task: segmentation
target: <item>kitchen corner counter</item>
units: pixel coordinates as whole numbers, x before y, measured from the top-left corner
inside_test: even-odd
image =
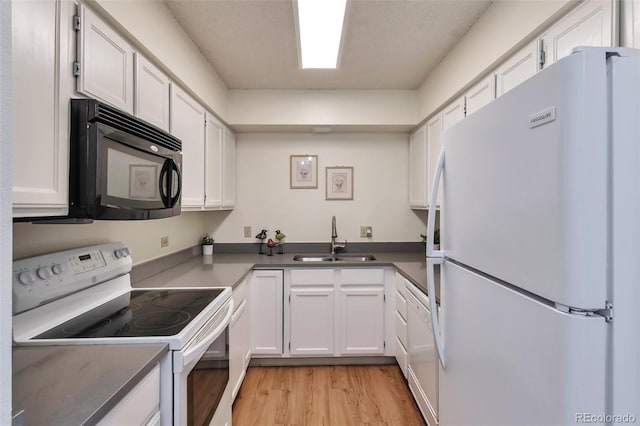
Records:
[[[26,346],[13,348],[12,402],[14,414],[24,409],[24,425],[72,425],[95,424],[124,398],[153,368],[168,351],[167,344],[142,344],[140,345],[78,345],[56,346]]]
[[[217,253],[212,256],[195,256],[186,261],[145,279],[133,283],[133,287],[177,287],[228,286],[233,287],[241,282],[252,269],[295,268],[310,268],[321,267],[325,268],[390,266],[395,268],[422,291],[427,295],[426,261],[424,252],[372,252],[376,260],[363,262],[357,261],[325,262],[301,262],[292,260],[296,253],[275,254],[271,256],[254,254],[245,254]],[[436,293],[439,294],[439,268],[435,268]]]

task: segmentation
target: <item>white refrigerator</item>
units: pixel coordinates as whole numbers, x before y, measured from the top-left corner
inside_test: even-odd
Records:
[[[640,51],[620,48],[580,48],[446,131],[432,191],[432,206],[438,190],[442,191],[441,226],[441,251],[433,250],[434,211],[428,211],[427,268],[430,291],[433,295],[433,265],[441,264],[440,314],[431,306],[434,335],[440,360],[439,383],[439,422],[444,425],[564,425],[586,423],[640,423],[640,55]]]

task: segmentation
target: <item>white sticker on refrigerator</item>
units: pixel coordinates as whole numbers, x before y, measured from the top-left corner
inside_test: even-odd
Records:
[[[553,121],[555,120],[555,107],[551,107],[534,114],[530,116],[530,128],[534,128]]]

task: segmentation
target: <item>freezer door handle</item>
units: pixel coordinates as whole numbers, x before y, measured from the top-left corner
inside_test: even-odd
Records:
[[[431,195],[428,213],[427,232],[426,257],[436,257],[440,258],[444,257],[443,251],[439,250],[438,251],[434,250],[434,243],[435,221],[437,198],[439,187],[439,183],[441,178],[444,165],[445,153],[444,147],[442,147],[440,153],[438,161],[433,178],[433,184],[431,190]]]
[[[444,370],[446,367],[446,353],[444,341],[441,334],[436,302],[436,298],[434,278],[434,269],[436,264],[441,265],[445,262],[443,258],[427,258],[427,281],[429,298],[429,303],[432,327],[433,334],[441,365]]]

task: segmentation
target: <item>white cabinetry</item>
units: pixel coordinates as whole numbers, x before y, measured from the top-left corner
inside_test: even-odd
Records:
[[[205,109],[189,95],[176,85],[171,85],[171,133],[182,141],[182,210],[200,210],[204,205],[204,192],[205,125]]]
[[[396,302],[395,319],[395,333],[396,337],[395,346],[395,353],[396,359],[402,371],[403,375],[407,378],[408,357],[408,339],[407,316],[406,289],[407,284],[406,279],[396,272],[395,277],[395,287],[396,291],[395,298]]]
[[[205,159],[205,209],[232,209],[235,204],[235,135],[211,113],[207,111],[206,116]]]
[[[433,181],[433,177],[438,161],[441,149],[441,136],[443,129],[443,122],[442,115],[439,113],[428,121],[426,125],[427,131],[427,140],[428,144],[427,155],[428,164],[427,171],[427,207],[429,207],[431,190],[432,190]],[[442,191],[440,190],[438,193],[436,201],[436,208],[440,208],[440,199]]]
[[[75,38],[71,29],[75,6],[72,1],[25,1],[12,3],[12,92],[12,130],[13,172],[12,179],[13,217],[59,216],[68,214],[68,163],[69,141],[69,98],[73,95],[75,82],[72,73],[72,64],[75,53]]]
[[[255,270],[252,275],[250,285],[250,298],[253,302],[250,310],[251,315],[252,355],[282,355],[283,334],[283,270]]]
[[[154,65],[138,52],[135,52],[135,106],[134,111],[136,116],[152,124],[165,131],[169,131],[170,79]]]
[[[442,120],[443,122],[442,127],[443,131],[451,127],[460,121],[464,118],[464,109],[465,97],[461,96],[452,102],[443,109],[442,114]]]
[[[134,51],[131,45],[96,14],[84,5],[80,3],[80,30],[78,52],[78,61],[80,65],[80,71],[77,83],[77,91],[110,104],[133,115],[134,105],[133,97],[134,71],[134,65],[133,61]]]
[[[538,40],[535,40],[512,56],[498,67],[495,72],[496,76],[496,97],[498,97],[520,84],[532,76],[538,71],[539,63],[539,47]]]
[[[334,269],[304,269],[304,270],[290,270],[289,317],[289,352],[291,356],[306,355],[334,355],[334,320],[335,316],[334,303],[335,296],[334,291]]]
[[[384,305],[385,301],[384,282],[384,269],[341,269],[340,274],[340,316],[339,320],[340,340],[340,355],[382,355],[385,351],[385,324]]]
[[[409,137],[409,169],[410,173],[409,186],[409,203],[411,208],[426,208],[428,205],[428,170],[427,165],[428,161],[427,132],[426,126],[422,126]]]
[[[225,126],[223,130],[222,165],[222,209],[230,209],[235,206],[236,188],[236,181],[235,177],[236,169],[236,139],[235,135],[230,129]]]
[[[161,420],[160,415],[160,367],[156,366],[153,370],[144,377],[121,401],[98,422],[98,426],[141,425],[159,425]]]
[[[249,286],[248,280],[245,280],[233,290],[234,311],[230,323],[229,349],[230,357],[229,362],[230,366],[229,379],[229,385],[232,391],[232,399],[235,399],[244,378],[247,367],[251,357],[251,330],[249,300],[247,296],[247,290]]]
[[[541,37],[542,48],[545,56],[543,68],[547,67],[561,58],[570,54],[573,48],[580,46],[610,46],[617,43],[617,37],[613,36],[612,12],[613,2],[600,0],[587,0],[549,28]]]
[[[495,75],[492,73],[477,83],[465,93],[465,117],[475,112],[495,99]]]

